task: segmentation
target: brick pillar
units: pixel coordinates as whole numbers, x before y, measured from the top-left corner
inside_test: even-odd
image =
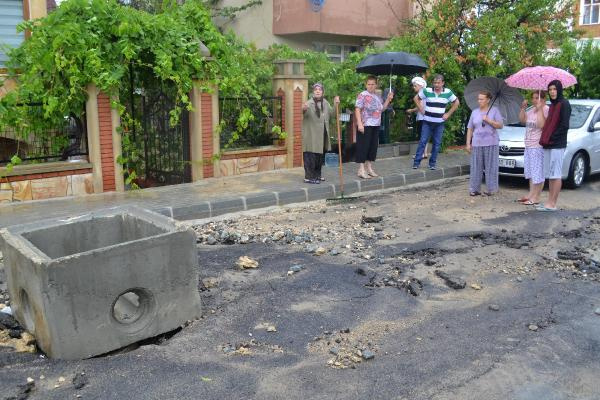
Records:
[[[281,116],[282,120],[280,121],[276,121],[274,122],[280,124],[282,130],[287,132],[286,123],[286,110],[285,93],[283,89],[279,88],[276,93],[276,96],[281,98],[282,99],[281,106],[282,110],[281,112]]]
[[[293,167],[298,167],[302,166],[303,157],[302,154],[302,132],[303,112],[302,107],[304,95],[302,90],[300,88],[296,88],[294,92],[293,105],[293,130],[294,134],[293,147]]]
[[[278,72],[273,78],[273,93],[279,96],[283,95],[283,104],[284,108],[283,125],[287,134],[286,146],[287,150],[287,168],[297,167],[302,165],[302,154],[301,134],[303,113],[302,112],[302,103],[306,100],[309,75],[304,75],[304,66],[305,60],[297,60],[279,60],[274,62]]]
[[[117,131],[120,122],[117,111],[111,108],[109,96],[99,91],[94,85],[90,84],[88,88],[88,99],[86,103],[86,109],[88,144],[89,160],[92,165],[94,192],[124,191],[124,182],[121,164],[117,164],[117,158],[122,152],[120,135]]]
[[[193,110],[190,114],[190,151],[192,168],[192,181],[196,181],[204,178],[218,176],[219,170],[219,161],[212,158],[220,152],[219,136],[216,134],[217,130],[219,113],[218,108],[218,89],[214,86],[210,92],[202,92],[200,82],[196,81],[190,97],[193,106]]]

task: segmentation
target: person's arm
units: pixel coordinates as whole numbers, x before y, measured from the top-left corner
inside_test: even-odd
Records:
[[[473,130],[472,128],[468,128],[467,130],[466,143],[466,149],[469,154],[471,151],[471,143],[473,134]]]
[[[526,112],[527,104],[528,106],[527,100],[523,100],[523,102],[522,102],[519,114],[519,119],[522,124],[525,124],[527,119]]]
[[[364,133],[364,127],[363,122],[361,116],[361,109],[357,107],[355,109],[355,117],[357,125],[357,128],[360,133]]]
[[[482,117],[482,120],[490,125],[495,129],[499,129],[503,128],[503,122],[502,117],[500,113],[496,108],[492,108],[492,117],[491,117],[486,113],[487,114]],[[494,118],[499,118],[497,119]]]
[[[547,112],[545,115],[545,113],[547,109],[545,103],[542,103],[540,108],[539,106],[536,114],[537,118],[536,122],[538,129],[543,129],[543,128],[545,124]]]
[[[394,95],[393,91],[389,91],[387,95],[387,97],[384,103],[383,104],[383,110],[386,110],[393,99]]]
[[[425,112],[424,101],[418,96],[420,95],[415,95],[414,99],[415,105],[416,103],[416,108],[419,113],[424,114]]]
[[[567,132],[569,128],[570,124],[571,108],[570,103],[566,100],[562,102],[560,113],[560,118],[558,126],[556,130],[562,132]]]
[[[449,111],[444,114],[443,117],[444,120],[448,120],[450,117],[456,110],[459,107],[460,103],[457,97],[456,100],[453,102],[451,107]]]

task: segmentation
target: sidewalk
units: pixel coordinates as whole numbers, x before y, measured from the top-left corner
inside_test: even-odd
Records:
[[[0,204],[0,227],[36,221],[41,219],[72,216],[98,209],[126,205],[135,205],[152,210],[179,220],[206,218],[233,212],[310,201],[335,197],[340,195],[338,168],[323,167],[325,181],[319,185],[303,183],[304,172],[303,168],[298,168],[232,176],[221,178],[212,178],[193,183],[131,191],[123,193],[105,193],[86,196],[33,201],[21,203],[10,203]],[[380,177],[364,180],[356,177],[357,167],[355,163],[344,163],[344,195],[382,189],[394,188],[416,183],[469,174],[469,157],[464,151],[450,151],[439,155],[436,170],[428,170],[426,160],[422,161],[420,170],[412,170],[412,156],[404,156],[377,160],[374,166]]]

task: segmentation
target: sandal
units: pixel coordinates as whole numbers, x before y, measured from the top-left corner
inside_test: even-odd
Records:
[[[526,200],[526,201],[521,202],[521,204],[526,205],[537,205],[540,203],[538,202],[534,202],[530,200]]]
[[[474,192],[470,192],[469,195],[472,196],[472,197],[481,195],[481,193],[476,191]]]
[[[368,172],[368,175],[372,177],[378,177],[379,175],[374,172]]]
[[[363,174],[358,173],[357,176],[362,179],[369,179],[370,177],[366,174],[363,173]]]
[[[524,197],[522,197],[518,199],[517,198],[516,202],[523,203],[531,200],[528,199],[530,198]]]

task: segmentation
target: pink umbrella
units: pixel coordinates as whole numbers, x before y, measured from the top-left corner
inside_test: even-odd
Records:
[[[564,88],[575,85],[577,83],[577,79],[573,75],[566,71],[558,68],[547,66],[538,66],[534,67],[527,67],[508,77],[505,81],[509,86],[522,89],[535,90],[547,90],[548,84],[554,80],[559,80],[562,84]]]

